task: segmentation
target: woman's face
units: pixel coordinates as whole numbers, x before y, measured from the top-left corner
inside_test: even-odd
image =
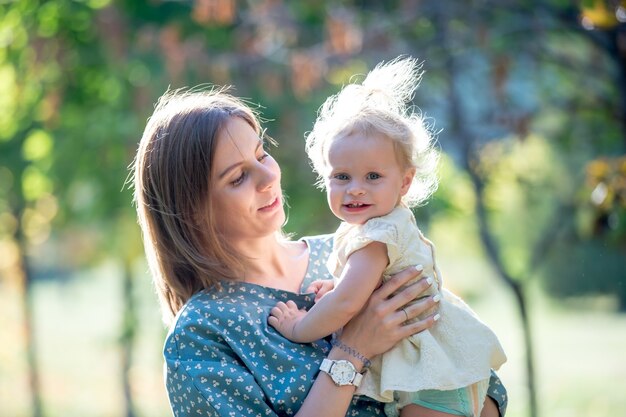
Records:
[[[218,230],[232,242],[261,237],[278,231],[286,220],[282,202],[281,173],[278,164],[263,148],[263,143],[252,127],[242,118],[232,117],[218,135],[211,173],[212,183],[211,205]]]

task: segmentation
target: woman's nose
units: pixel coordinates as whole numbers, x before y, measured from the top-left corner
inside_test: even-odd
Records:
[[[279,173],[267,167],[261,167],[260,173],[259,180],[257,184],[257,189],[260,191],[264,191],[271,188],[275,184],[279,177]]]

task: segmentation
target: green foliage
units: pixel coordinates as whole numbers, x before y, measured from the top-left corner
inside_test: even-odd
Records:
[[[572,180],[565,171],[559,155],[545,138],[532,136],[520,141],[515,138],[492,143],[484,147],[481,153],[480,169],[487,181],[485,193],[486,204],[491,216],[491,225],[497,236],[509,272],[516,277],[531,278],[530,270],[535,267],[533,258],[535,246],[550,227],[553,220],[553,212],[558,205],[567,199],[573,187]]]
[[[624,257],[625,246],[613,245],[600,238],[582,239],[570,230],[569,238],[559,240],[552,249],[553,253],[542,272],[544,288],[556,297],[566,297],[588,295],[608,294],[617,297],[619,311],[626,311],[626,282]]]
[[[303,151],[303,135],[312,125],[317,107],[355,74],[364,74],[374,63],[403,53],[425,58],[426,75],[415,101],[426,115],[435,118],[443,150],[458,162],[458,129],[467,130],[481,147],[490,213],[510,271],[522,275],[554,207],[572,200],[581,177],[576,171],[580,164],[604,152],[614,152],[623,135],[611,111],[620,97],[611,79],[615,74],[610,57],[586,39],[583,30],[573,30],[562,20],[574,10],[569,2],[546,1],[536,5],[515,2],[475,4],[470,11],[428,3],[409,6],[401,2],[362,4],[322,2],[223,2],[237,7],[217,13],[208,2],[158,2],[129,0],[45,1],[24,0],[0,4],[0,126],[0,168],[11,171],[13,180],[3,194],[4,205],[36,210],[38,200],[55,201],[58,208],[53,220],[59,233],[69,227],[94,229],[112,251],[118,239],[106,232],[134,217],[130,193],[123,186],[138,138],[154,101],[166,88],[210,82],[236,85],[235,93],[261,103],[270,134],[281,143],[274,152],[283,169],[284,185],[291,204],[289,230],[297,234],[330,232],[336,224],[321,194],[312,187],[314,179]],[[453,85],[460,89],[463,126],[450,127],[447,72],[451,55],[464,65]],[[459,200],[456,188],[444,178],[440,191],[430,204],[417,212],[426,222],[434,212],[453,213]],[[597,1],[583,5],[588,12],[602,10]],[[543,143],[543,150],[530,151],[534,143]]]
[[[587,165],[585,183],[578,191],[578,202],[576,212],[568,226],[552,250],[551,255],[543,270],[543,282],[546,289],[552,294],[562,297],[592,294],[609,294],[615,296],[621,311],[626,311],[626,282],[624,253],[626,253],[626,158],[600,158],[592,161]]]

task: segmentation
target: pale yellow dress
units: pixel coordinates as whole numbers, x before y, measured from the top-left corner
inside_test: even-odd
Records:
[[[440,319],[431,329],[423,331],[404,340],[391,350],[373,359],[371,368],[367,371],[357,394],[366,395],[379,401],[386,402],[396,401],[403,402],[402,393],[430,390],[453,390],[489,380],[491,369],[498,369],[507,359],[496,336],[461,299],[442,287],[442,276],[435,263],[434,245],[421,234],[411,210],[398,206],[390,214],[372,219],[363,225],[341,224],[334,237],[334,247],[328,261],[329,270],[336,279],[340,276],[350,254],[374,241],[386,243],[389,263],[384,275],[391,275],[411,266],[420,264],[425,268],[422,277],[432,276],[436,281],[430,293],[440,293],[442,297],[439,307]]]

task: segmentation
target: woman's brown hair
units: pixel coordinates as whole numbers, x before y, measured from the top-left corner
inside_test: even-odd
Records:
[[[220,239],[210,207],[211,185],[211,169],[218,137],[229,118],[240,117],[260,134],[260,124],[256,114],[247,104],[227,93],[225,89],[201,90],[176,90],[166,92],[158,101],[141,138],[133,166],[134,176],[134,198],[143,237],[145,251],[161,306],[164,321],[168,324],[191,296],[201,290],[213,288],[222,280],[235,279],[243,274],[243,263],[234,250],[224,239]]]

